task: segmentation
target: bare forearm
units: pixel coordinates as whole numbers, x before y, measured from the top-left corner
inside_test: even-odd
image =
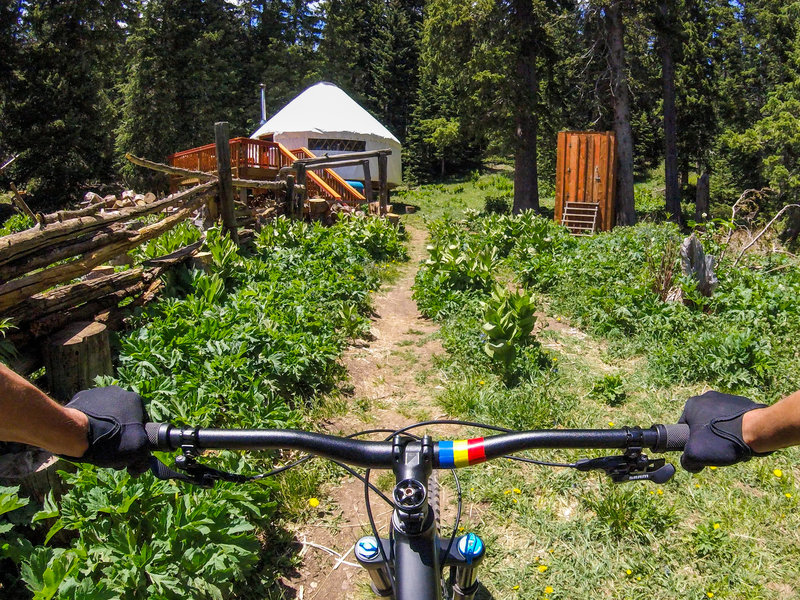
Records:
[[[32,384],[5,366],[0,364],[0,440],[24,443],[40,447],[55,453],[78,457],[83,455],[88,447],[88,419],[85,413],[59,405]]]
[[[800,444],[800,390],[769,407],[750,411],[743,416],[742,425],[743,440],[756,452],[765,452]]]

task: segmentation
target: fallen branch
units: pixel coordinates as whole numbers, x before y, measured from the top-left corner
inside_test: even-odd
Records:
[[[784,206],[755,237],[752,241],[743,248],[735,260],[732,266],[736,267],[746,251],[750,249],[758,241],[777,219],[783,215],[788,209],[793,208],[800,209],[800,204],[789,204]]]
[[[185,177],[191,177],[206,181],[216,181],[217,177],[216,174],[186,169],[148,160],[128,153],[125,158],[135,165],[172,175],[181,175]],[[285,182],[281,181],[251,180],[234,178],[232,181],[233,187],[246,188],[253,188],[273,190],[283,190],[286,186]]]
[[[36,217],[35,215],[24,200],[13,182],[10,185],[12,192],[12,201],[17,208],[21,212],[29,217],[35,221]]]
[[[722,249],[718,258],[718,264],[722,262],[725,252],[735,231],[733,227],[737,212],[741,207],[741,203],[743,203],[749,194],[754,194],[761,195],[767,192],[772,192],[772,188],[763,188],[761,189],[748,189],[742,192],[742,193],[735,203],[731,207],[732,212],[730,221],[732,226],[722,246]]]
[[[0,167],[0,174],[1,174],[17,159],[18,155],[14,155],[13,157],[6,162],[1,166]]]

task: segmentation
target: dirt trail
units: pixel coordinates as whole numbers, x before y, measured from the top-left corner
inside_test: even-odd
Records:
[[[395,429],[419,420],[440,416],[433,400],[433,394],[440,383],[432,361],[433,356],[442,351],[439,341],[431,338],[439,326],[421,317],[411,296],[411,291],[418,264],[425,255],[426,231],[409,227],[410,241],[409,246],[410,260],[402,266],[398,280],[375,297],[375,315],[372,326],[372,341],[357,344],[348,349],[343,359],[349,373],[353,390],[348,414],[332,421],[327,428],[333,433],[352,433],[363,429],[382,428]],[[351,551],[355,542],[370,530],[364,503],[363,483],[350,476],[323,491],[319,508],[320,518],[298,526],[296,539],[303,544],[302,563],[291,576],[282,578],[286,596],[304,600],[331,598],[369,598],[368,577],[364,571],[347,563],[356,563]],[[371,505],[378,524],[384,532],[391,508],[379,499],[373,499]],[[345,556],[345,562],[322,549],[317,546],[323,546]]]

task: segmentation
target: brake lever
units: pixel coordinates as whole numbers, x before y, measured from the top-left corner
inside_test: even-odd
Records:
[[[649,480],[659,484],[665,483],[675,474],[676,470],[672,464],[666,463],[665,458],[651,459],[641,452],[641,448],[630,448],[622,455],[601,457],[592,459],[579,459],[574,465],[576,469],[584,472],[599,469],[604,471],[611,477],[612,481],[619,483],[628,481]]]
[[[233,473],[222,471],[197,462],[196,457],[192,454],[186,453],[175,457],[175,463],[176,467],[187,474],[188,479],[195,485],[205,488],[212,488],[217,481],[226,481],[236,483],[243,483],[251,481],[254,478]]]

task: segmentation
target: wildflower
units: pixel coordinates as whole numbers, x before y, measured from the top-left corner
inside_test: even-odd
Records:
[[[657,489],[656,493],[659,495],[663,495],[664,493],[662,489]]]
[[[694,485],[695,488],[700,488],[700,484],[699,483],[695,483],[695,487]]]
[[[516,494],[521,494],[521,490],[518,488],[513,488],[513,492]]]
[[[548,570],[549,567],[546,565],[539,565],[537,568],[540,573],[543,573]]]
[[[650,495],[655,495],[655,492],[651,490],[649,492]]]
[[[631,575],[632,574],[632,570],[631,569],[627,569],[626,572],[627,575]]]
[[[712,592],[707,592],[706,594],[708,598],[712,598],[714,597],[714,593]]]
[[[608,424],[611,428],[612,427],[616,424],[614,422],[610,421],[609,420]]]
[[[507,495],[511,493],[511,490],[504,490],[504,494]]]
[[[544,592],[546,594],[552,594],[554,590],[551,586],[546,586]]]
[[[517,504],[518,502],[516,498],[512,499],[513,503]]]
[[[483,380],[481,380],[477,383],[479,383],[479,385],[485,385],[485,381]]]
[[[641,579],[641,576],[639,576],[635,579],[638,581],[641,581],[642,577]]]
[[[312,507],[315,508],[319,506],[320,502],[317,498],[313,497],[308,500],[308,504]]]
[[[714,523],[713,525],[713,529],[716,530],[718,530],[720,527],[720,523]]]
[[[518,585],[516,585],[511,588],[514,590],[518,590],[520,586]]]
[[[712,470],[712,471],[717,469],[717,467],[715,466],[710,466],[709,469]]]
[[[785,497],[790,499],[792,498],[792,494],[787,492],[786,494],[785,492]]]
[[[781,469],[774,469],[773,471],[773,475],[778,478],[781,478],[783,474]]]

